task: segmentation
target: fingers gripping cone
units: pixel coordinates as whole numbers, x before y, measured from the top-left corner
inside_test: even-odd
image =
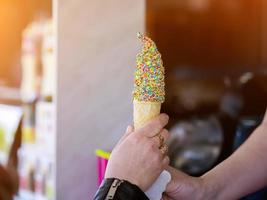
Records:
[[[146,37],[139,33],[138,32],[138,37],[142,43],[142,47],[141,52],[137,55],[136,60],[136,64],[135,79],[133,95],[133,105],[134,125],[135,129],[139,129],[147,122],[156,117],[160,114],[161,105],[164,101],[165,97],[165,93],[164,70],[163,63],[161,57],[161,55],[157,49],[156,45],[150,38]],[[146,193],[149,199],[154,200],[161,200],[162,194],[165,190],[167,185],[171,178],[170,174],[166,171],[163,171],[156,181],[152,186]]]

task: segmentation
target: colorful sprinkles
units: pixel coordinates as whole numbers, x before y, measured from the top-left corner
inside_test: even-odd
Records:
[[[135,79],[133,95],[134,100],[145,102],[158,102],[163,103],[165,99],[165,91],[164,86],[165,88],[164,77],[164,69],[162,60],[161,55],[157,49],[156,44],[148,37],[144,36],[140,33],[138,33],[138,37],[142,43],[142,47],[141,52],[137,55],[136,60],[137,67],[135,73]]]

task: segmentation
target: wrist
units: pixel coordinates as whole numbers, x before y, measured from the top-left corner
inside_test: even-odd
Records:
[[[200,177],[201,186],[200,187],[200,198],[198,199],[205,200],[217,200],[221,199],[220,196],[220,187],[216,184],[211,181],[210,181],[208,177]]]
[[[199,178],[192,178],[196,180],[192,182],[194,183],[194,184],[190,193],[191,193],[191,195],[195,198],[193,199],[205,200],[209,200],[211,199],[206,197],[208,197],[208,189],[206,185],[205,180],[201,177]]]

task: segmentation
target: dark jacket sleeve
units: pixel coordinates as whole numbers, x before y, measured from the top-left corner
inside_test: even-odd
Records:
[[[112,178],[110,179],[104,179],[102,183],[94,197],[94,200],[149,200],[148,198],[142,190],[137,186],[127,181],[121,181],[117,179]]]

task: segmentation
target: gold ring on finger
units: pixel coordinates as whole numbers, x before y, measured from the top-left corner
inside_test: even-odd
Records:
[[[168,152],[168,147],[165,143],[161,149],[160,147],[160,152],[161,150],[162,154],[166,155]]]
[[[163,148],[165,145],[165,141],[164,137],[160,134],[157,135],[157,136],[159,139],[159,149]]]

